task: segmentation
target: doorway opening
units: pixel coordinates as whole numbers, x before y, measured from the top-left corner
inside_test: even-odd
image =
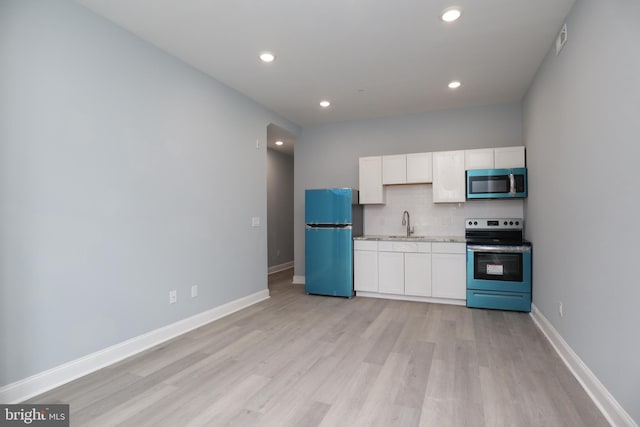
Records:
[[[285,129],[274,124],[268,124],[267,130],[267,234],[269,284],[274,280],[282,281],[284,274],[293,276],[294,256],[294,154],[295,136]]]

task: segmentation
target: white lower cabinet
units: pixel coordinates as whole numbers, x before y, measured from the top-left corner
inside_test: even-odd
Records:
[[[390,294],[404,294],[404,254],[400,252],[385,252],[382,251],[378,252],[379,274],[379,292]]]
[[[354,276],[355,290],[372,294],[401,296],[430,298],[426,301],[438,302],[436,299],[459,300],[463,303],[466,298],[466,245],[462,243],[418,242],[394,241],[363,241],[355,240],[354,245]]]
[[[375,292],[385,294],[419,296],[427,297],[431,295],[431,242],[381,241],[378,244],[377,260],[378,288]],[[364,266],[361,270],[362,278],[356,273],[355,283],[361,283],[366,275],[370,275],[372,271],[364,271]],[[356,290],[369,290],[359,285],[361,289],[356,286]],[[357,260],[363,254],[358,254],[353,260]],[[359,264],[364,265],[364,261],[358,261]]]
[[[462,243],[433,243],[432,250],[432,296],[437,298],[458,299],[466,299],[466,245]]]
[[[404,253],[404,271],[405,275],[404,280],[404,295],[423,296],[427,297],[432,295],[431,284],[431,255],[428,253]]]
[[[357,291],[378,292],[378,250],[376,241],[368,241],[354,240],[354,289]]]

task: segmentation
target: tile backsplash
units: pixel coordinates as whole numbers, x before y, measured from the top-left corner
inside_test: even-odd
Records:
[[[464,236],[464,219],[472,217],[484,218],[495,217],[499,218],[508,217],[523,218],[523,199],[507,200],[475,200],[463,203],[451,203],[437,204],[432,202],[432,185],[427,184],[413,185],[384,186],[386,205],[365,205],[364,210],[364,235],[401,235],[406,233],[406,227],[402,225],[402,219],[403,211],[407,210],[411,218],[411,224],[417,236]]]

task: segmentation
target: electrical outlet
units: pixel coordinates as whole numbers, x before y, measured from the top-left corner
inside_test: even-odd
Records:
[[[564,314],[563,309],[563,303],[561,302],[559,302],[559,305],[558,309],[560,317],[563,317]]]
[[[169,303],[172,304],[176,303],[177,301],[177,290],[171,290],[169,293]]]
[[[193,285],[191,288],[191,297],[194,298],[198,296],[198,287],[197,285]]]

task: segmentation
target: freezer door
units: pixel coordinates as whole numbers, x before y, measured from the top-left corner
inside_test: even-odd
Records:
[[[343,228],[307,228],[305,234],[305,292],[312,294],[327,295],[349,297],[353,296],[353,244],[351,230]]]
[[[305,195],[305,224],[352,224],[352,205],[358,203],[356,190],[348,189],[322,189],[318,190],[306,190]]]

